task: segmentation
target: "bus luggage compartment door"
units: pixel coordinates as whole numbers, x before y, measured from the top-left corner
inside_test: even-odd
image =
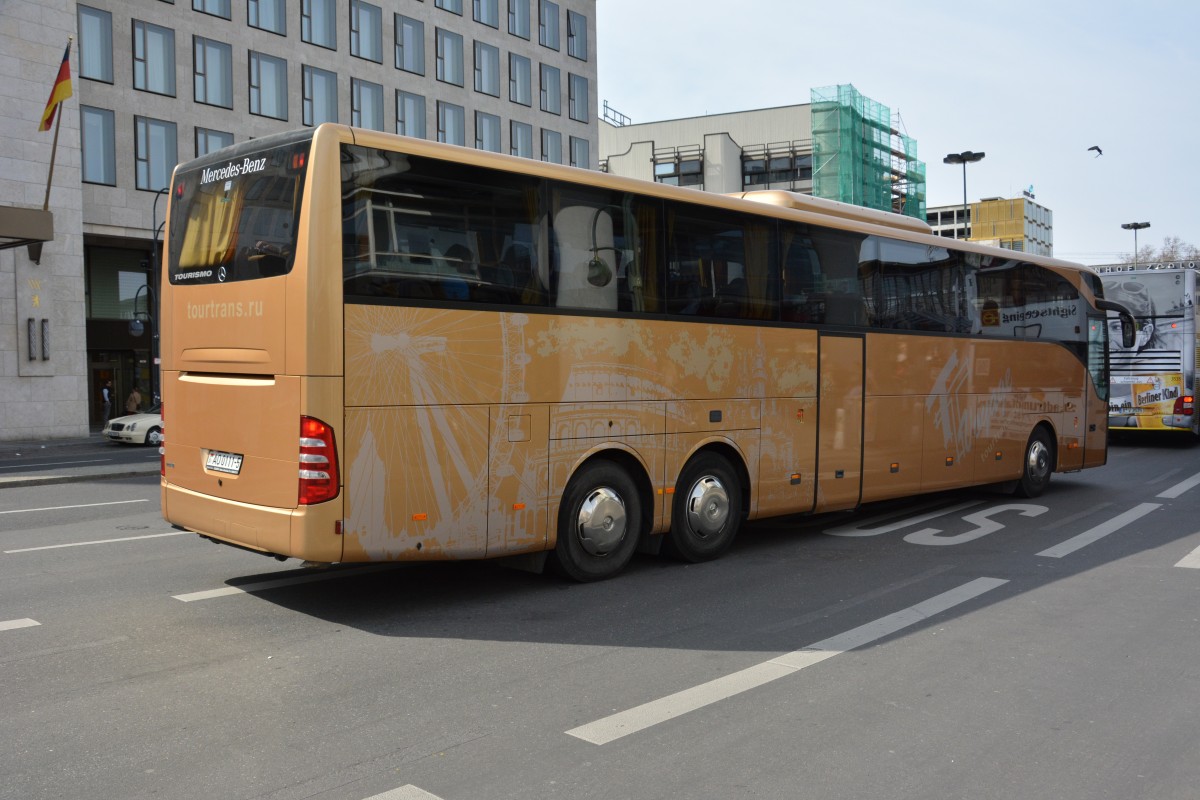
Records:
[[[861,493],[864,374],[864,340],[862,336],[848,335],[821,335],[819,343],[819,412],[816,504],[814,510],[819,512],[854,508],[858,505]]]

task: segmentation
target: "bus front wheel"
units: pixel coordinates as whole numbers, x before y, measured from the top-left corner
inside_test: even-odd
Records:
[[[1053,447],[1050,436],[1044,427],[1037,427],[1032,433],[1026,447],[1023,463],[1023,473],[1017,485],[1015,493],[1019,496],[1029,498],[1040,496],[1049,484],[1054,465]]]
[[[675,492],[671,528],[666,544],[669,553],[682,560],[694,563],[718,558],[730,547],[740,527],[742,512],[742,491],[735,472],[724,458],[712,453],[700,453],[685,466]]]
[[[630,561],[638,543],[642,525],[642,503],[636,484],[624,469],[614,462],[601,460],[584,465],[568,483],[559,512],[557,540],[554,551],[554,565],[561,574],[576,581],[584,582],[607,579],[619,573]]]

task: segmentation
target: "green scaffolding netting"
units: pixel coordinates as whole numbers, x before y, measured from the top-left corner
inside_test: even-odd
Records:
[[[925,220],[925,164],[917,159],[916,141],[892,128],[890,108],[863,95],[850,84],[811,90],[811,109],[813,144],[813,195],[880,210],[892,211]]]

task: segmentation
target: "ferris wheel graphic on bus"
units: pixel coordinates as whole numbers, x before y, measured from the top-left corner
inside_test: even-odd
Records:
[[[348,437],[356,449],[348,454],[346,535],[375,558],[397,558],[414,550],[447,552],[447,556],[483,555],[487,549],[490,472],[517,476],[518,480],[532,484],[536,477],[513,457],[514,444],[493,421],[491,409],[497,397],[505,403],[521,403],[528,399],[525,383],[527,314],[446,312],[435,309],[370,306],[347,307],[345,352],[347,422],[362,432]],[[538,487],[529,486],[530,497]]]

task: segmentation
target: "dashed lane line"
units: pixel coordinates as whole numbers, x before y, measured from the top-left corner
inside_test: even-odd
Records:
[[[355,566],[333,569],[307,574],[220,588],[171,596],[183,602],[193,602],[228,596],[253,593],[266,590],[320,581],[331,580],[361,575],[382,570],[395,569],[397,564],[388,562],[367,566]]]
[[[966,602],[1007,583],[1004,579],[980,578],[905,609],[793,652],[785,654],[723,677],[569,730],[565,733],[596,745],[603,745],[787,676],[850,650],[862,647]]]
[[[47,550],[77,547],[108,544],[176,536],[187,535],[191,533],[190,531],[172,531],[170,532],[108,539],[40,546],[1,551],[5,554],[16,554]]]
[[[29,627],[40,626],[41,623],[28,618],[19,619],[4,621],[0,621],[0,631],[12,630]]]
[[[1157,509],[1161,507],[1161,504],[1143,503],[1109,520],[1055,546],[1039,552],[1037,556],[1044,557],[1061,558],[1071,554],[1115,532]]]

